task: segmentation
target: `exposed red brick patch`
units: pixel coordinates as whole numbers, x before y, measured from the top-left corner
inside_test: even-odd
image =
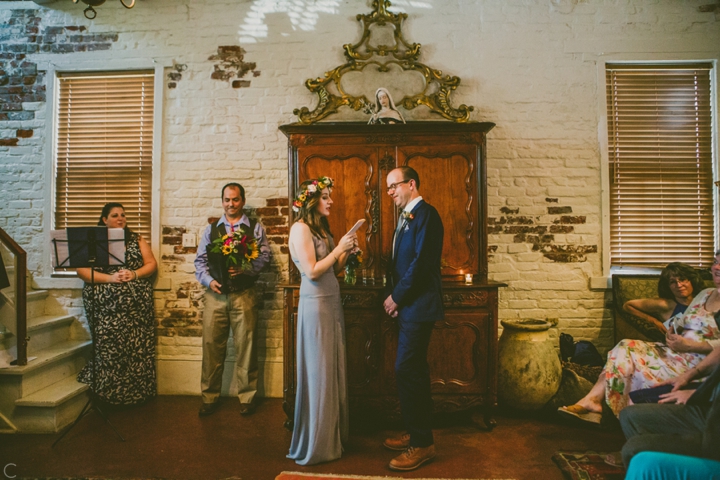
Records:
[[[518,216],[516,217],[503,217],[494,220],[494,223],[499,225],[510,224],[532,225],[535,221],[532,217]]]
[[[556,207],[548,207],[548,213],[551,214],[558,215],[563,214],[572,213],[572,207],[568,206],[564,206],[562,207],[558,206]]]
[[[256,209],[256,213],[261,216],[268,216],[266,217],[273,216],[277,216],[279,212],[277,207],[261,207]]]
[[[33,130],[26,130],[18,129],[16,132],[16,136],[20,138],[29,138],[33,136]]]
[[[504,228],[504,233],[509,234],[534,233],[539,234],[543,234],[547,232],[548,228],[547,226],[539,225],[533,226],[508,226]]]
[[[273,226],[286,225],[287,223],[287,219],[282,217],[266,217],[262,219],[262,222],[265,227]]]
[[[169,245],[182,245],[182,236],[173,236],[167,235],[162,237],[162,244]]]
[[[274,226],[266,227],[265,229],[267,234],[270,235],[288,235],[289,231],[288,227],[285,225],[283,226]]]
[[[587,261],[587,253],[597,253],[598,250],[596,245],[544,245],[542,249],[543,256],[557,262],[570,263],[583,262]]]
[[[241,46],[219,46],[215,55],[212,55],[207,59],[219,62],[215,66],[210,78],[217,80],[228,81],[234,78],[240,79],[244,77],[248,72],[253,71],[253,76],[256,77],[260,74],[256,69],[256,63],[252,62],[245,62],[244,57],[247,52]],[[235,80],[231,83],[233,88],[250,87],[250,80]]]
[[[512,209],[508,207],[501,207],[500,211],[505,214],[516,214],[519,212],[519,208]]]
[[[586,216],[561,216],[559,219],[554,221],[553,223],[558,224],[582,224],[586,223]]]
[[[266,200],[266,205],[269,206],[287,206],[288,202],[288,198],[286,197],[280,197],[278,198],[271,198]]]
[[[570,233],[574,231],[574,227],[570,225],[551,225],[549,231],[551,233]]]
[[[0,146],[17,146],[18,142],[18,138],[8,138],[4,139],[0,139]]]

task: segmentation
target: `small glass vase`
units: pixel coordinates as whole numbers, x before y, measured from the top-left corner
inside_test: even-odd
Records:
[[[345,273],[344,278],[344,282],[349,285],[355,285],[357,280],[356,269],[352,267],[346,266],[344,271]]]

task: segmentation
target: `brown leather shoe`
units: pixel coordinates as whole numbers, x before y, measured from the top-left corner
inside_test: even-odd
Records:
[[[217,410],[219,403],[220,402],[216,402],[212,403],[203,403],[200,409],[199,410],[199,416],[207,416],[212,414]]]
[[[418,468],[425,463],[433,459],[436,455],[434,444],[428,447],[416,447],[410,446],[402,454],[390,461],[389,466],[390,469],[398,471],[410,471]]]
[[[383,446],[391,450],[398,451],[404,451],[409,447],[410,443],[410,435],[408,432],[397,437],[392,437],[388,438],[383,442]]]
[[[256,406],[255,402],[252,402],[248,403],[240,403],[240,414],[246,416],[253,414],[255,412]]]

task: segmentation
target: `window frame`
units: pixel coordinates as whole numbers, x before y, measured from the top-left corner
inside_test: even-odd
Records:
[[[635,267],[621,267],[611,265],[610,250],[611,223],[610,214],[610,170],[608,128],[608,115],[606,93],[606,64],[666,64],[670,65],[700,63],[712,63],[712,69],[710,74],[711,92],[712,136],[712,159],[713,183],[719,179],[718,138],[718,124],[718,58],[712,56],[718,54],[714,52],[710,55],[704,54],[670,55],[661,56],[629,54],[608,55],[597,62],[598,137],[601,157],[601,187],[602,191],[601,206],[602,262],[602,275],[591,278],[590,285],[591,289],[611,289],[612,274],[635,274],[639,273],[656,274],[661,270],[657,268]],[[714,250],[717,250],[720,243],[719,234],[720,223],[719,192],[717,186],[713,192],[713,200]]]
[[[159,259],[161,234],[160,215],[161,196],[162,132],[163,128],[162,119],[164,91],[164,69],[171,65],[149,59],[142,61],[135,60],[95,61],[84,61],[78,58],[64,58],[62,63],[49,64],[47,68],[46,81],[47,96],[46,115],[46,135],[45,144],[47,152],[45,174],[45,184],[49,186],[43,223],[45,240],[44,245],[42,273],[44,279],[37,284],[42,288],[76,288],[82,284],[74,271],[56,272],[51,263],[51,250],[50,231],[55,228],[55,216],[57,186],[55,182],[56,166],[55,162],[58,127],[56,120],[58,96],[57,87],[59,74],[74,74],[150,70],[154,72],[153,124],[152,173],[151,188],[152,192],[151,207],[151,236],[149,240],[154,256]]]

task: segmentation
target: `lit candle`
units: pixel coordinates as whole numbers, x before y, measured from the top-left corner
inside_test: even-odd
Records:
[[[465,274],[465,283],[468,284],[472,284],[473,282],[473,274],[469,273]]]

